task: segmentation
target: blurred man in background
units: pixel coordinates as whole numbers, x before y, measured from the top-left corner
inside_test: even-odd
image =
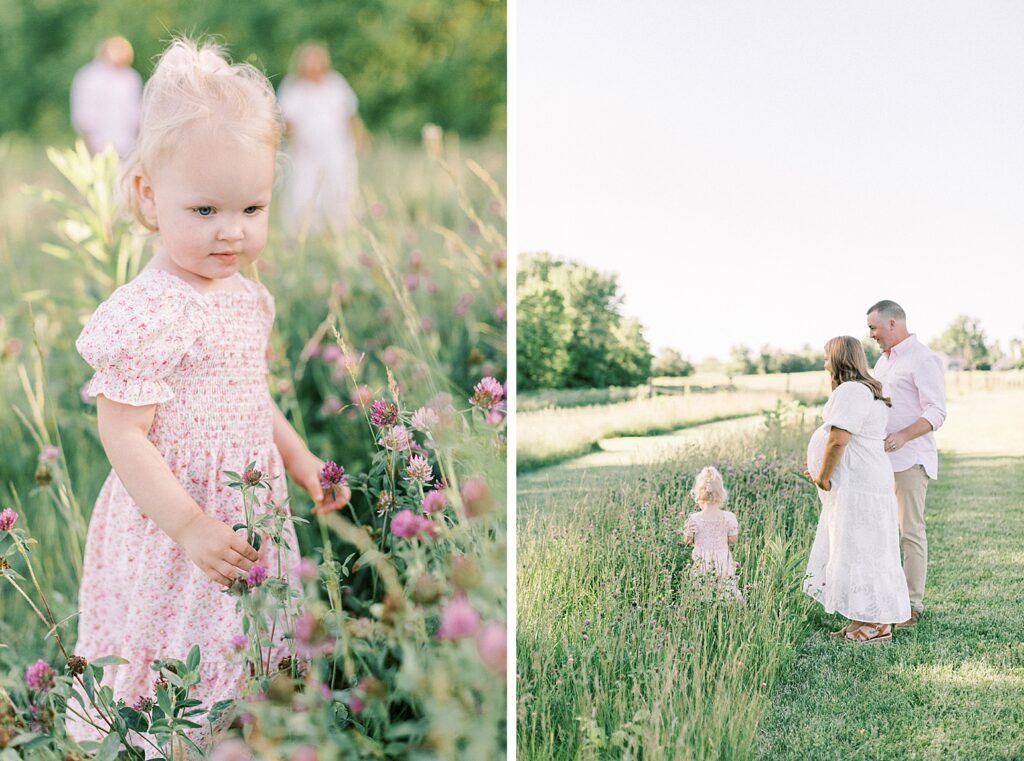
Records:
[[[83,139],[91,153],[96,154],[111,145],[122,159],[133,147],[138,129],[141,107],[143,84],[141,76],[131,66],[134,54],[132,46],[125,37],[116,36],[104,40],[99,47],[95,59],[77,72],[71,85],[71,118],[73,127]]]

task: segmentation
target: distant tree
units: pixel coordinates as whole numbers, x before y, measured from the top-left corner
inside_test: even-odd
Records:
[[[639,321],[633,318],[625,318],[613,327],[614,349],[609,361],[611,377],[609,385],[624,386],[637,385],[648,380],[651,375],[652,358],[649,343],[643,334],[643,328]]]
[[[1009,340],[1009,359],[1013,367],[1018,368],[1024,368],[1024,339],[1019,337],[1015,337]]]
[[[777,357],[777,351],[767,344],[761,347],[756,362],[756,372],[763,374],[768,374],[778,372]]]
[[[874,367],[881,355],[881,351],[876,341],[869,336],[865,336],[861,341],[870,368]]]
[[[671,348],[664,348],[657,353],[651,365],[651,373],[655,376],[661,376],[682,377],[692,375],[695,367],[677,351]]]
[[[615,275],[602,273],[580,263],[555,259],[548,254],[521,256],[517,276],[517,351],[521,387],[527,389],[541,386],[558,387],[606,387],[612,385],[634,385],[644,382],[650,375],[651,359],[650,348],[639,322],[621,316],[622,295]]]
[[[978,319],[965,315],[959,315],[941,336],[932,343],[932,348],[963,359],[965,369],[989,369],[991,365],[991,350],[987,343],[985,335]]]
[[[561,386],[570,361],[568,346],[572,333],[571,328],[566,320],[562,295],[554,288],[536,278],[518,286],[517,291],[516,349],[517,355],[517,377],[520,390]]]
[[[744,345],[735,345],[730,350],[730,358],[725,370],[730,376],[735,375],[746,375],[754,373],[756,368],[751,355],[752,353],[750,348]]]

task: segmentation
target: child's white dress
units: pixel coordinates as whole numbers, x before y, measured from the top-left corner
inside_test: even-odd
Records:
[[[741,595],[738,588],[736,577],[737,564],[730,553],[729,538],[738,536],[739,527],[735,514],[730,511],[720,510],[706,510],[693,513],[687,519],[687,533],[691,533],[694,538],[692,557],[692,567],[694,572],[701,575],[713,573],[719,578],[723,593],[740,599]]]
[[[266,354],[274,312],[273,299],[263,286],[238,275],[245,292],[201,293],[175,275],[150,267],[115,292],[95,311],[75,345],[95,371],[86,393],[133,405],[157,404],[149,437],[187,493],[210,515],[230,526],[245,520],[240,492],[225,486],[224,470],[240,471],[252,460],[261,472],[273,474],[271,497],[282,505],[287,496],[283,463],[273,440],[273,404],[268,388]],[[80,612],[76,653],[90,660],[109,654],[127,659],[129,664],[107,668],[104,681],[131,706],[141,697],[153,698],[157,673],[149,668],[154,658],[184,658],[193,644],[201,646],[201,681],[193,695],[207,703],[237,695],[242,675],[241,657],[233,651],[231,639],[242,632],[241,615],[236,612],[236,599],[207,577],[167,535],[138,508],[113,470],[102,487],[90,519],[79,600]],[[294,570],[299,558],[294,532],[289,524],[285,532],[291,549],[281,560]],[[272,577],[278,574],[278,556],[268,541],[262,560]],[[79,727],[78,736],[88,736],[88,727]],[[271,663],[285,653],[282,647]]]

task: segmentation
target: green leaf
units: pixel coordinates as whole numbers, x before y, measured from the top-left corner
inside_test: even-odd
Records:
[[[18,735],[8,743],[8,747],[17,747],[30,742],[39,737],[39,733],[23,733]]]
[[[88,697],[92,700],[95,700],[95,692],[94,669],[99,672],[100,679],[102,676],[102,670],[90,665],[84,672],[82,676],[84,688]]]
[[[123,665],[130,662],[117,656],[109,655],[111,656],[104,656],[96,659],[90,662],[92,666],[102,668],[113,665]]]
[[[200,649],[198,645],[193,645],[188,654],[186,660],[186,667],[189,671],[193,671],[199,666],[201,657],[200,653]]]
[[[158,704],[165,714],[165,715],[170,716],[172,712],[170,697],[167,688],[161,687],[157,689],[157,700]]]
[[[112,732],[104,738],[97,751],[96,761],[116,761],[121,742],[120,736]]]
[[[167,679],[169,683],[176,687],[183,689],[185,688],[184,683],[180,676],[165,668],[161,668],[160,673]]]

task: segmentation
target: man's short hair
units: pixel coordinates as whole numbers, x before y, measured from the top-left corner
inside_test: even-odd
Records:
[[[890,300],[881,300],[869,308],[866,314],[869,315],[873,312],[877,312],[879,316],[884,319],[892,319],[906,321],[906,316],[905,312],[901,306],[895,302]]]

